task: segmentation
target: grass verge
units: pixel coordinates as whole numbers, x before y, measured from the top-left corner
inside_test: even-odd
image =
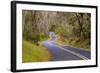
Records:
[[[59,45],[63,45],[70,46],[72,47],[81,49],[86,51],[90,51],[91,49],[90,48],[89,39],[82,41],[77,41],[77,37],[76,39],[69,39],[61,38],[59,39],[55,42]]]
[[[51,60],[51,55],[48,50],[48,49],[42,46],[38,46],[33,44],[34,43],[28,42],[30,41],[23,40],[22,45],[22,63],[36,62],[42,62]]]

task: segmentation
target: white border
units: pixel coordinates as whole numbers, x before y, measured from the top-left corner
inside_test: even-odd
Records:
[[[96,10],[92,8],[88,8],[74,7],[69,7],[65,6],[67,7],[53,6],[37,5],[33,5],[29,4],[31,5],[25,4],[17,4],[17,18],[16,23],[17,21],[16,27],[17,25],[17,32],[16,30],[17,34],[17,43],[16,47],[17,46],[16,50],[17,58],[16,64],[17,66],[17,70],[28,69],[34,69],[45,68],[60,67],[65,67],[78,66],[93,65],[97,64],[96,63],[95,61],[97,60],[95,60],[96,54],[95,56],[96,51],[96,47],[95,49],[96,43],[95,45],[96,41],[95,43],[96,38],[94,37],[96,37],[95,33],[96,35],[95,28],[96,30],[96,26],[95,22],[96,24],[95,16]],[[75,61],[65,61],[49,62],[41,62],[35,63],[37,62],[33,63],[22,63],[22,11],[23,9],[28,10],[37,10],[52,11],[56,11],[71,12],[78,12],[91,13],[91,42],[92,40],[91,45],[91,60],[83,60],[79,61],[81,60]]]

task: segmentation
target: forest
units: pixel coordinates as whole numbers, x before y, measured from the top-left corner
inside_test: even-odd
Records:
[[[54,32],[57,36],[56,44],[61,45],[65,45],[78,48],[83,50],[90,51],[91,47],[90,48],[91,44],[91,14],[89,13],[70,12],[66,12],[50,11],[44,11],[28,10],[23,10],[22,13],[22,29],[23,35],[22,33],[23,39],[23,46],[22,57],[23,57],[22,61],[25,62],[31,62],[42,61],[46,61],[50,60],[50,59],[52,56],[48,50],[43,46],[41,42],[43,41],[50,40],[51,36],[50,38],[49,32]],[[35,55],[34,58],[31,56]],[[42,58],[40,56],[41,54]],[[37,54],[39,53],[40,55]]]

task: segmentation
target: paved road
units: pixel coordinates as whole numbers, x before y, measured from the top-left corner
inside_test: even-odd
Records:
[[[53,32],[52,39],[49,41],[44,41],[43,44],[46,48],[47,47],[50,52],[51,52],[52,56],[52,60],[50,61],[58,61],[71,60],[79,60],[86,59],[90,59],[90,52],[85,51],[75,48],[74,48],[67,46],[62,46],[55,44],[55,42],[57,38],[55,34]]]
[[[73,48],[69,46],[61,46],[64,48],[72,51],[80,54],[88,58],[89,59],[91,59],[91,52],[79,49],[80,48]]]

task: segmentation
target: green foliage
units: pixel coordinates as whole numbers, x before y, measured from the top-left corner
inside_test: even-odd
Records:
[[[28,11],[28,10],[23,10],[23,27],[24,27],[24,30],[23,30],[23,39],[25,39],[25,40],[33,41],[35,45],[36,44],[36,45],[39,45],[39,41],[42,41],[48,39],[48,37],[49,35],[46,34],[47,33],[47,31],[44,31],[44,29],[43,29],[45,27],[43,24],[42,25],[40,25],[42,21],[45,21],[43,18],[43,17],[40,17],[44,15],[41,12],[38,12],[38,11],[32,11],[32,10],[30,10]],[[42,26],[43,28],[41,28]],[[40,22],[40,23],[39,23]],[[45,24],[45,23],[44,23]],[[39,25],[40,25],[40,26]],[[43,26],[42,25],[43,25]]]
[[[63,36],[65,32],[66,31],[64,26],[60,24],[57,26],[56,26],[55,30],[56,28],[55,32],[59,35],[62,35]]]
[[[40,35],[40,41],[43,41],[48,39],[49,38],[49,34],[47,37],[44,33],[40,33],[39,37]]]
[[[89,13],[85,13],[69,12],[57,12],[41,11],[37,11],[27,10],[25,11],[24,9],[25,14],[23,14],[24,29],[23,32],[23,39],[31,41],[36,45],[38,46],[39,44],[39,42],[47,40],[49,38],[49,34],[48,33],[52,31],[53,32],[59,36],[63,38],[64,39],[60,39],[60,43],[61,42],[65,44],[67,44],[78,47],[85,48],[89,49],[91,44],[90,45],[91,33],[91,14]],[[81,46],[78,46],[79,45]]]

